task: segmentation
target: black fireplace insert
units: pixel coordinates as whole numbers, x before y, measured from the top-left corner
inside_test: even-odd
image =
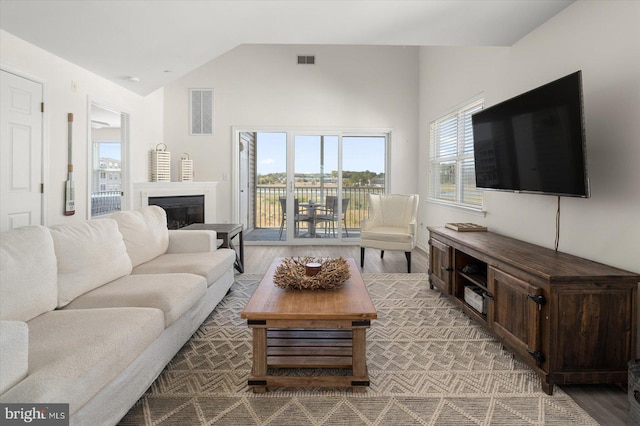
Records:
[[[168,229],[178,229],[194,223],[204,223],[204,195],[192,195],[188,196],[170,196],[148,197],[148,205],[157,205],[163,208],[167,214],[167,225]]]

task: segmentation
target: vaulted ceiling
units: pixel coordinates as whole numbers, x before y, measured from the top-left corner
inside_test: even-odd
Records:
[[[509,46],[568,6],[573,0],[446,0],[382,1],[294,0],[285,1],[255,0],[251,1],[191,0],[134,1],[118,0],[87,1],[83,0],[0,0],[0,28],[20,38],[142,95],[149,93],[241,44],[300,44],[432,46]]]

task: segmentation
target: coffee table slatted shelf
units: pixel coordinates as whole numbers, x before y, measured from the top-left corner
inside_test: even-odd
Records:
[[[324,368],[352,368],[352,334],[350,330],[312,329],[268,329],[267,334],[267,365],[276,368],[297,368],[301,367]]]

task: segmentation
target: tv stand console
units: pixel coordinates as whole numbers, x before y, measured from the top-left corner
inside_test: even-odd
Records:
[[[554,384],[626,384],[628,376],[628,362],[636,357],[637,311],[637,294],[640,275],[489,232],[459,232],[442,227],[436,228],[430,227],[429,283],[447,295],[471,317],[485,326],[499,341],[533,369],[540,376],[544,393],[552,394]]]

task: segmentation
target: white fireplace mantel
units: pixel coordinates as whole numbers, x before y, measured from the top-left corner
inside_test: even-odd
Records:
[[[204,195],[205,213],[205,223],[216,223],[216,207],[217,193],[216,193],[218,182],[141,182],[133,184],[133,203],[135,209],[144,207],[149,205],[148,201],[149,197],[177,196],[186,195]]]

